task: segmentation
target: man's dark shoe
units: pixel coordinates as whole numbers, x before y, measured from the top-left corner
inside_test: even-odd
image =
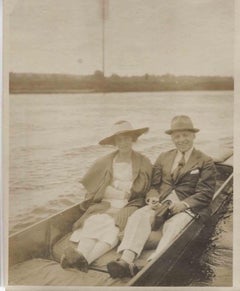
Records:
[[[136,275],[139,270],[138,269],[136,265],[132,263],[133,264],[129,264],[123,260],[119,259],[120,260],[112,261],[106,265],[109,273],[112,278],[115,278],[120,277],[118,278],[127,277],[132,277]]]

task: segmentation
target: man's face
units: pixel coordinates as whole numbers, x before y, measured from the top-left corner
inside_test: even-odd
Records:
[[[173,132],[171,136],[172,138],[172,140],[178,150],[182,152],[185,152],[192,148],[195,137],[195,133],[188,131],[175,131],[177,132]]]

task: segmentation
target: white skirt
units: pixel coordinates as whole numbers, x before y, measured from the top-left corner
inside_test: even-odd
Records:
[[[114,220],[110,215],[106,214],[95,214],[86,219],[82,228],[75,230],[70,238],[70,241],[74,242],[78,242],[82,239],[85,238],[94,239],[105,242],[111,245],[112,246],[116,245],[116,244],[118,240],[119,228],[115,226],[115,222]]]

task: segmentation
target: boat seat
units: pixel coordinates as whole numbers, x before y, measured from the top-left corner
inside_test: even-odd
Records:
[[[69,233],[63,237],[56,243],[54,245],[52,249],[52,260],[50,259],[34,258],[15,265],[10,267],[9,272],[9,285],[37,285],[41,286],[45,285],[54,286],[108,286],[117,285],[119,286],[127,284],[130,278],[111,278],[107,271],[106,264],[112,260],[116,259],[121,255],[116,252],[116,249],[111,250],[93,263],[87,273],[82,272],[74,268],[62,269],[59,263],[65,248],[69,246],[77,248],[77,243],[70,242],[69,239],[72,233]],[[150,238],[146,244],[145,249],[135,263],[141,268],[146,265],[147,259],[153,252],[152,248],[157,246],[160,237],[160,231],[152,232]]]
[[[76,243],[69,241],[70,235],[71,237],[72,232],[66,235],[60,239],[60,240],[55,243],[52,249],[52,258],[58,262],[60,262],[60,261],[65,249],[70,246],[77,248],[77,243]],[[105,267],[108,262],[112,260],[116,259],[120,257],[120,254],[117,253],[115,248],[104,255],[94,262],[94,266],[102,268]],[[156,248],[159,241],[161,237],[161,228],[157,231],[152,231],[152,232],[144,248],[144,250],[152,250]],[[142,252],[144,253],[140,258],[142,261],[148,252]]]
[[[10,267],[8,275],[9,279],[9,285],[40,286],[110,286],[116,284],[119,286],[124,285],[129,281],[129,277],[118,279],[120,278],[112,279],[109,274],[105,272],[101,272],[94,270],[89,269],[88,273],[81,272],[81,271],[73,268],[63,269],[58,262],[51,260],[46,259],[34,258],[23,262]],[[44,289],[41,288],[37,290]]]

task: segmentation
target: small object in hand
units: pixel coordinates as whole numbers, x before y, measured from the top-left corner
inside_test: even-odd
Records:
[[[156,189],[152,189],[147,193],[145,201],[147,205],[148,204],[151,208],[151,209],[155,210],[161,205],[159,201],[159,194],[157,190]]]
[[[151,209],[155,210],[161,205],[159,201],[159,198],[157,197],[147,197],[145,201],[147,205],[148,204],[151,208]]]

